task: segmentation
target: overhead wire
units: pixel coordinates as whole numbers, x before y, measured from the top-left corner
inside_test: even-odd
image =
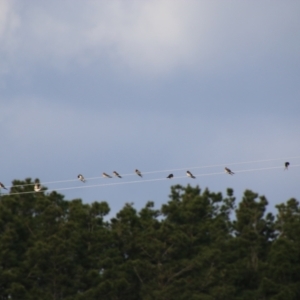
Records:
[[[168,172],[186,170],[198,169],[207,168],[220,167],[245,164],[256,163],[267,162],[271,161],[284,160],[282,161],[286,160],[300,158],[300,156],[297,156],[295,157],[280,158],[274,159],[270,159],[251,161],[237,162],[221,164],[211,165],[196,167],[189,167],[176,169],[164,170],[157,171],[143,172],[143,174],[147,174],[164,172]]]
[[[178,168],[161,170],[151,171],[143,171],[142,174],[154,174],[159,173],[170,172],[186,170],[192,170],[208,168],[227,166],[240,165],[245,164],[260,163],[274,161],[282,160],[283,161],[287,160],[300,158],[300,156],[295,156],[291,157],[279,158],[269,159],[257,160],[238,162],[226,163],[210,165],[203,166],[193,167]],[[78,177],[73,179],[62,180],[43,182],[39,183],[45,185],[61,183],[73,182],[78,181]],[[87,181],[101,179],[106,179],[102,176],[98,176],[96,177],[85,177],[86,182]],[[125,174],[119,174],[123,177],[130,176],[136,176],[136,173],[129,173]],[[36,183],[28,183],[30,184],[13,185],[14,187],[21,186],[33,185]],[[13,186],[7,186],[9,188]]]
[[[65,187],[61,188],[53,189],[42,190],[38,192],[33,191],[19,192],[4,194],[2,195],[10,195],[8,196],[15,195],[30,194],[44,192],[62,191],[65,190],[81,189],[88,188],[100,187],[113,186],[130,184],[143,183],[171,180],[178,179],[187,179],[190,177],[184,176],[178,176],[176,177],[171,178],[173,179],[168,179],[165,177],[161,178],[149,179],[143,179],[131,181],[116,182],[101,184],[89,185],[85,185],[70,187]],[[282,169],[282,166],[276,166],[274,167],[267,167],[263,168],[247,169],[234,171],[235,174],[250,172],[269,170],[278,169]],[[194,175],[196,178],[201,177],[217,175],[224,175],[224,172],[214,172],[212,173],[208,173],[196,174]],[[297,165],[293,165],[293,168],[298,167],[300,167],[300,164],[295,164]]]

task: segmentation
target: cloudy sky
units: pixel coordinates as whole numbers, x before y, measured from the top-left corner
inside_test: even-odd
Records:
[[[80,198],[87,203],[104,200],[110,204],[113,214],[121,209],[126,202],[134,202],[138,210],[150,199],[158,206],[167,201],[171,184],[199,184],[201,188],[207,187],[213,191],[225,192],[227,187],[233,187],[238,200],[246,188],[265,195],[270,203],[270,208],[292,197],[300,198],[299,174],[300,166],[300,32],[300,1],[231,1],[165,0],[125,1],[117,0],[103,1],[79,0],[51,1],[29,0],[0,0],[0,71],[1,181],[9,187],[13,179],[38,178],[50,189],[57,189],[69,199]],[[115,170],[128,175],[120,179],[101,178],[102,172],[111,173]],[[198,177],[195,181],[184,177],[187,167]],[[237,172],[234,176],[225,175],[222,169],[226,166]],[[89,179],[84,185],[76,180],[79,172]],[[132,174],[137,167],[144,173],[143,180]],[[283,164],[288,159],[291,163],[289,171],[283,171]],[[176,176],[172,181],[162,179],[171,172]]]

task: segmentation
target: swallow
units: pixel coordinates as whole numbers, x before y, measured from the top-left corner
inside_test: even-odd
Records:
[[[34,187],[34,191],[37,192],[39,192],[42,188],[40,184],[39,183],[35,183]]]
[[[187,171],[186,174],[187,176],[192,178],[195,179],[196,177],[189,171]]]
[[[285,168],[283,169],[288,170],[288,168],[290,164],[289,162],[285,162],[284,166],[285,164]]]
[[[103,177],[109,178],[113,178],[111,176],[105,173],[101,174],[103,175]]]
[[[119,175],[119,173],[115,171],[114,170],[113,175],[119,178],[123,178]]]
[[[2,188],[7,190],[7,189],[4,185],[4,183],[3,185],[0,181],[0,190]]]
[[[166,178],[170,179],[174,177],[173,174],[169,174]]]
[[[137,169],[135,171],[138,176],[142,177],[142,176],[141,172]]]
[[[84,177],[82,177],[84,176],[80,174],[77,176],[80,181],[85,182],[86,181]]]
[[[224,169],[227,174],[233,175],[235,173],[233,172],[229,169],[230,168],[225,167]]]

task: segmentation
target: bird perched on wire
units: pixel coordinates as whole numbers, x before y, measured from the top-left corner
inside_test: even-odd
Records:
[[[135,171],[135,172],[138,176],[143,177],[141,173],[137,168]]]
[[[41,191],[42,187],[40,183],[35,183],[34,187],[34,191],[37,192]]]
[[[111,178],[113,177],[105,173],[101,174],[104,176],[102,177]]]
[[[233,172],[229,169],[230,168],[225,167],[224,169],[227,174],[232,175],[235,173]]]
[[[78,177],[79,180],[83,182],[87,182],[86,181],[83,175],[79,174]]]
[[[170,179],[174,177],[173,174],[169,174],[166,178]]]
[[[192,178],[195,179],[196,177],[189,171],[187,171],[186,174],[187,176]]]
[[[115,171],[114,170],[113,175],[119,178],[123,178],[119,175],[119,173]]]
[[[4,183],[3,185],[0,181],[0,188],[6,189],[7,191],[7,189],[4,185]]]
[[[285,164],[285,168],[283,169],[288,170],[288,168],[290,164],[289,162],[285,162],[284,166]]]

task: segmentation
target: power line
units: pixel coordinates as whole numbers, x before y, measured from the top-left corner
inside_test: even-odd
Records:
[[[143,172],[143,174],[157,173],[162,172],[168,172],[184,170],[198,169],[207,168],[220,167],[236,165],[247,164],[254,163],[267,162],[272,161],[283,160],[283,161],[291,159],[300,158],[300,156],[298,156],[294,157],[281,158],[273,159],[260,160],[252,161],[238,162],[222,164],[203,166],[197,167],[189,167],[177,169],[165,170],[155,171],[147,172]]]
[[[47,192],[59,191],[77,189],[100,187],[112,186],[123,185],[139,183],[144,183],[169,180],[170,179],[163,178],[149,179],[143,180],[143,179],[132,181],[115,182],[102,184],[90,185],[83,185],[75,187],[69,187],[54,189],[48,189]],[[243,173],[248,172],[262,171],[265,170],[282,169],[282,166],[278,166],[274,167],[268,167],[264,168],[248,169],[235,171],[235,174]],[[198,178],[199,177],[211,176],[218,175],[222,175],[229,176],[223,173],[225,172],[215,172],[213,173],[195,174],[194,176]],[[39,192],[32,191],[28,191],[26,192],[18,192],[7,194],[8,195],[17,195],[28,194],[37,193]],[[180,176],[178,177],[174,177],[170,180],[178,179],[189,179],[189,177],[185,176]],[[298,165],[293,165],[293,169],[295,167],[300,167],[300,164],[296,164]],[[42,192],[46,192],[44,191],[39,191]]]
[[[219,164],[203,166],[193,167],[178,168],[172,169],[162,170],[150,171],[142,172],[142,174],[154,174],[159,173],[170,172],[186,170],[191,170],[208,168],[219,167],[247,164],[256,163],[260,163],[280,160],[284,161],[292,159],[300,158],[300,156],[296,156],[292,157],[278,158],[252,161],[236,162]],[[76,178],[77,179],[72,179],[55,181],[41,182],[41,184],[46,185],[60,183],[74,182],[79,180]],[[84,177],[87,181],[91,180],[104,179],[103,176],[99,176],[95,177]],[[129,173],[125,174],[121,174],[122,177],[131,176],[136,176],[136,173]],[[31,184],[15,185],[14,186],[14,187],[21,186],[33,185],[36,183],[29,183]],[[8,188],[13,186],[7,186]]]

